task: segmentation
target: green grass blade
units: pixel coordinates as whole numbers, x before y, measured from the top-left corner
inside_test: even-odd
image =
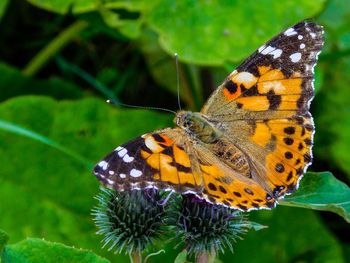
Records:
[[[63,153],[72,157],[90,169],[92,167],[92,163],[77,153],[73,151],[46,137],[33,131],[13,123],[8,122],[0,119],[0,129],[19,135],[30,138],[34,140],[38,141],[54,148],[62,152]]]

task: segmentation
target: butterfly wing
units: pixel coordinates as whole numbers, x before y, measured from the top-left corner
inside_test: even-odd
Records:
[[[313,69],[317,61],[317,57],[320,52],[323,45],[323,31],[322,27],[314,23],[306,22],[300,22],[272,39],[256,51],[230,74],[227,78],[212,95],[202,109],[201,112],[214,117],[223,115],[227,118],[234,119],[238,119],[254,111],[254,116],[250,116],[251,119],[264,119],[275,115],[292,116],[296,113],[302,114],[309,111],[309,103],[313,96],[314,91],[313,86],[314,73]],[[235,116],[231,113],[235,109]]]
[[[267,194],[257,182],[250,181],[240,174],[236,173],[220,162],[218,158],[199,144],[195,144],[182,129],[177,128],[175,129],[166,129],[143,135],[123,145],[118,147],[97,164],[94,169],[94,173],[99,180],[105,185],[110,188],[122,191],[136,189],[155,188],[169,190],[173,190],[182,193],[192,193],[212,203],[225,205],[243,210],[248,210],[253,208],[262,207],[268,208],[274,206],[275,199]],[[239,193],[244,192],[249,194],[246,198]]]
[[[196,159],[191,150],[190,144],[185,133],[179,128],[171,129],[166,129],[146,134],[118,147],[95,166],[94,173],[99,180],[105,185],[111,188],[119,190],[141,189],[148,188],[154,188],[173,190],[180,192],[202,192],[202,178],[196,167]]]
[[[295,190],[299,180],[311,161],[311,150],[314,127],[308,106],[313,96],[313,69],[323,43],[322,28],[314,23],[301,22],[277,36],[263,46],[239,66],[212,95],[201,111],[216,127],[222,131],[223,137],[218,143],[227,142],[225,148],[206,145],[194,140],[180,128],[166,129],[144,135],[117,148],[96,165],[94,172],[98,179],[108,187],[120,190],[139,189],[151,187],[178,191],[183,193],[190,192],[206,199],[207,201],[243,210],[270,208],[275,205],[277,198]],[[230,161],[234,160],[236,167],[231,167],[229,162],[224,162],[222,154],[230,154]],[[249,175],[241,173],[247,163],[249,164]]]
[[[312,157],[311,150],[313,138],[314,126],[309,109],[310,103],[314,94],[313,82],[314,78],[314,67],[323,44],[323,28],[315,23],[303,21],[297,24],[278,35],[257,50],[234,71],[227,78],[212,95],[201,111],[205,115],[222,130],[228,139],[242,150],[250,161],[250,168],[254,174],[252,181],[268,182],[265,191],[277,198],[292,192],[297,188],[299,180],[310,164]],[[240,194],[247,196],[244,192]]]

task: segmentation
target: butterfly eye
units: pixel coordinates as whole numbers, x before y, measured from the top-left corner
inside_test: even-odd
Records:
[[[193,125],[193,121],[189,119],[186,119],[184,122],[184,127],[191,127]]]

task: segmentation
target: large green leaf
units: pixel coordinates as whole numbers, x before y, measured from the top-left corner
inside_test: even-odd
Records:
[[[95,0],[53,0],[55,1],[49,0],[26,0],[29,2],[34,5],[47,10],[50,11],[59,13],[64,14],[71,10],[74,13],[82,13],[91,11],[96,10],[97,7],[99,2]]]
[[[3,263],[18,262],[34,263],[39,262],[45,263],[56,262],[83,262],[108,263],[109,261],[97,255],[90,251],[78,249],[66,246],[62,244],[49,242],[41,239],[33,238],[29,238],[27,239],[12,245],[7,245],[1,256],[2,261]]]
[[[178,53],[181,60],[186,62],[210,65],[220,65],[227,61],[238,61],[244,58],[260,46],[270,38],[291,25],[303,19],[311,17],[318,13],[323,7],[324,0],[310,1],[305,1],[301,0],[295,1],[287,0],[282,2],[270,0],[254,1],[237,0],[233,1],[229,0],[223,1],[198,1],[190,0],[178,1],[166,0],[161,2],[153,8],[151,12],[146,18],[150,25],[159,35],[161,45],[170,54]]]
[[[260,223],[269,227],[258,232],[250,231],[243,241],[240,241],[234,244],[234,254],[227,253],[224,255],[220,256],[223,262],[246,262],[253,263],[276,262],[305,262],[336,263],[347,262],[343,256],[340,244],[334,236],[327,229],[320,218],[314,213],[305,209],[278,206],[277,208],[269,211],[255,211],[250,213],[250,219]]]
[[[302,180],[300,187],[294,194],[285,198],[281,203],[286,205],[309,208],[317,210],[330,211],[340,215],[350,223],[350,188],[344,183],[338,180],[329,172],[324,172],[322,173],[307,173]]]
[[[70,12],[77,15],[91,13],[95,11],[99,13],[106,25],[119,31],[123,35],[129,38],[135,38],[139,36],[143,22],[142,15],[140,18],[137,12],[144,12],[152,8],[157,2],[157,1],[116,1],[80,0],[57,0],[53,1],[49,0],[26,0],[34,5],[52,12],[63,14],[66,14]],[[126,12],[122,12],[123,15],[120,14],[119,10],[133,12],[136,17],[131,16],[131,18],[125,17]],[[94,26],[93,22],[91,26]]]
[[[5,101],[0,106],[0,119],[7,125],[1,125],[0,134],[0,157],[4,165],[0,165],[0,227],[6,230],[11,236],[11,242],[20,240],[28,236],[43,237],[70,245],[92,249],[100,254],[108,254],[100,251],[100,238],[94,234],[96,230],[91,219],[90,213],[91,209],[96,203],[93,198],[98,191],[98,182],[84,163],[56,146],[60,145],[81,156],[89,161],[90,167],[117,145],[147,131],[166,126],[170,122],[170,118],[164,114],[137,110],[120,110],[100,100],[94,99],[86,99],[79,101],[65,101],[57,102],[50,98],[27,96]],[[119,262],[127,262],[128,258],[124,255],[116,257]],[[112,252],[108,256],[112,258]]]
[[[90,11],[99,11],[108,25],[119,30],[125,35],[132,38],[139,36],[141,25],[145,22],[159,34],[159,40],[164,50],[171,54],[179,53],[180,59],[187,62],[208,65],[221,65],[228,61],[238,61],[247,56],[271,37],[287,27],[300,20],[314,16],[322,9],[325,0],[307,1],[300,0],[296,1],[289,0],[282,2],[270,0],[263,0],[258,3],[241,0],[209,1],[195,1],[191,0],[177,1],[168,0],[164,1],[108,1],[101,3],[95,0],[74,0],[66,1],[58,0],[54,1],[44,0],[28,0],[33,4],[51,11],[61,13],[67,13],[69,9],[74,13],[84,13]],[[118,13],[113,11],[123,9],[140,12],[140,18],[132,19],[121,19]]]
[[[126,9],[130,11],[139,11],[151,9],[159,0],[150,1],[138,0],[131,1],[123,0],[109,0],[105,1],[93,0],[40,0],[26,0],[29,2],[38,7],[54,12],[64,14],[71,10],[75,14],[85,13],[90,11],[99,10],[100,8],[117,9]]]

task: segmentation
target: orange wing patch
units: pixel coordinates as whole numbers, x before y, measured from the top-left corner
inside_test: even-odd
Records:
[[[214,164],[201,164],[200,168],[203,174],[204,186],[203,196],[210,202],[238,208],[245,211],[251,209],[264,207],[269,208],[274,207],[275,199],[271,196],[260,186],[255,182],[251,181],[250,183],[241,181],[237,178],[232,178],[225,176],[223,172]]]
[[[224,95],[228,101],[231,101],[239,97],[242,93],[242,89],[249,89],[255,85],[257,81],[257,77],[256,77],[252,74],[248,72],[241,72],[233,71],[228,78],[228,80],[224,83],[224,87],[223,91]]]
[[[238,107],[246,110],[259,111],[265,111],[269,109],[270,105],[270,103],[267,97],[268,96],[254,96],[252,97],[243,97],[236,99],[236,100]]]
[[[193,188],[201,185],[201,179],[200,175],[194,173],[192,170],[190,158],[183,148],[175,144],[173,140],[164,134],[153,133],[145,135],[144,137],[146,149],[141,149],[141,157],[146,160],[147,165],[151,167],[154,172],[153,179],[163,183],[168,183],[179,188],[184,188],[183,191],[189,190],[186,188]]]
[[[255,128],[253,135],[251,136],[251,140],[255,143],[259,145],[264,149],[271,140],[271,137],[272,135],[269,128],[266,123],[261,122],[257,122]]]
[[[251,136],[251,140],[258,144],[270,152],[266,157],[266,175],[268,179],[268,182],[276,198],[283,195],[287,192],[293,192],[297,185],[299,179],[302,175],[305,169],[311,162],[311,150],[313,135],[313,124],[311,118],[301,116],[290,119],[271,120],[264,122],[258,122],[253,135]]]
[[[288,78],[278,69],[273,69],[269,66],[261,66],[257,68],[260,75],[261,76],[257,77],[250,73],[246,72],[238,72],[236,71],[231,74],[228,79],[223,85],[224,86],[223,91],[225,98],[229,101],[235,100],[237,108],[246,110],[255,111],[280,110],[288,110],[293,111],[298,109],[298,101],[302,95],[302,84],[303,80],[301,74],[298,72],[294,72],[293,75]]]

